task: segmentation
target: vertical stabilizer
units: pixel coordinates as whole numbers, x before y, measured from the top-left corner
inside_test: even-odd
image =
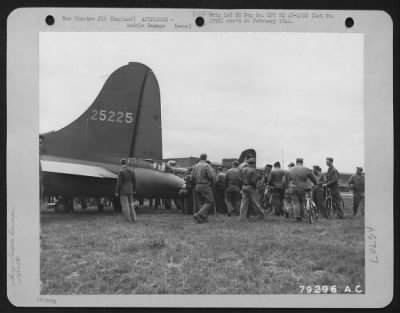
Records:
[[[69,125],[58,131],[46,134],[43,149],[43,154],[52,155],[61,157],[100,161],[128,157],[162,159],[162,139],[160,93],[157,80],[153,72],[145,65],[138,63],[129,63],[128,65],[121,67],[112,73],[91,106],[77,119]]]

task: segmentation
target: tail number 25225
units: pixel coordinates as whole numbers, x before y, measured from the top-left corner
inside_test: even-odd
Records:
[[[90,120],[103,121],[119,123],[126,123],[128,124],[133,123],[133,113],[129,112],[114,111],[110,110],[111,111],[93,109],[91,112]]]

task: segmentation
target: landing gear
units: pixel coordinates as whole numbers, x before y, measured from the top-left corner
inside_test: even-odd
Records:
[[[73,198],[71,197],[62,197],[58,199],[55,205],[55,212],[60,213],[65,213],[72,212],[74,208],[73,207]]]

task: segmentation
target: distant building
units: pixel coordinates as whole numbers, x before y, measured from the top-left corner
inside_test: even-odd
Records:
[[[235,158],[223,158],[222,161],[222,166],[225,167],[230,167],[232,166],[232,162],[239,159]]]
[[[169,158],[162,160],[166,162],[172,160],[176,161],[176,167],[182,167],[187,168],[191,167],[197,163],[198,157],[187,157],[175,158],[171,157],[173,158]]]

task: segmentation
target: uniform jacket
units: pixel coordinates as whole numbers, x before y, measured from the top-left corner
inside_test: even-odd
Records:
[[[298,188],[303,189],[311,187],[309,181],[314,182],[312,183],[317,184],[317,181],[313,174],[311,170],[301,165],[296,165],[288,170],[286,175],[284,175],[284,183],[290,188]]]
[[[241,171],[242,182],[243,186],[246,185],[250,185],[256,188],[257,186],[257,173],[256,169],[250,166],[246,166],[248,167],[244,167]]]
[[[124,167],[119,171],[119,172],[116,189],[116,193],[117,193],[121,195],[131,195],[133,194],[135,189],[136,189],[136,181],[134,172],[129,169],[130,168]]]
[[[365,177],[363,174],[359,175],[355,174],[351,176],[348,183],[354,185],[353,187],[353,191],[359,193],[363,193],[365,190]]]
[[[222,172],[221,172],[217,174],[216,179],[216,186],[221,189],[225,189],[225,182],[226,174]]]
[[[321,173],[316,175],[314,174],[313,174],[316,179],[318,184],[323,183],[325,182],[325,178],[323,174]]]
[[[271,186],[277,189],[284,189],[283,180],[284,175],[285,177],[285,172],[283,169],[279,168],[274,168],[271,172],[268,178],[267,185]]]
[[[248,165],[247,161],[245,161],[241,163],[238,167],[239,170],[241,171],[243,168],[248,166]]]
[[[334,188],[338,186],[339,178],[339,174],[338,170],[334,167],[333,166],[329,168],[328,169],[326,176],[326,181],[327,179],[326,185],[331,188]]]
[[[234,191],[238,192],[240,191],[240,187],[241,181],[240,172],[239,168],[231,168],[226,172],[225,181],[226,191],[231,192],[229,191]]]
[[[203,160],[200,160],[194,167],[192,171],[193,184],[198,185],[213,185],[215,182],[215,173],[214,171],[208,163]]]

